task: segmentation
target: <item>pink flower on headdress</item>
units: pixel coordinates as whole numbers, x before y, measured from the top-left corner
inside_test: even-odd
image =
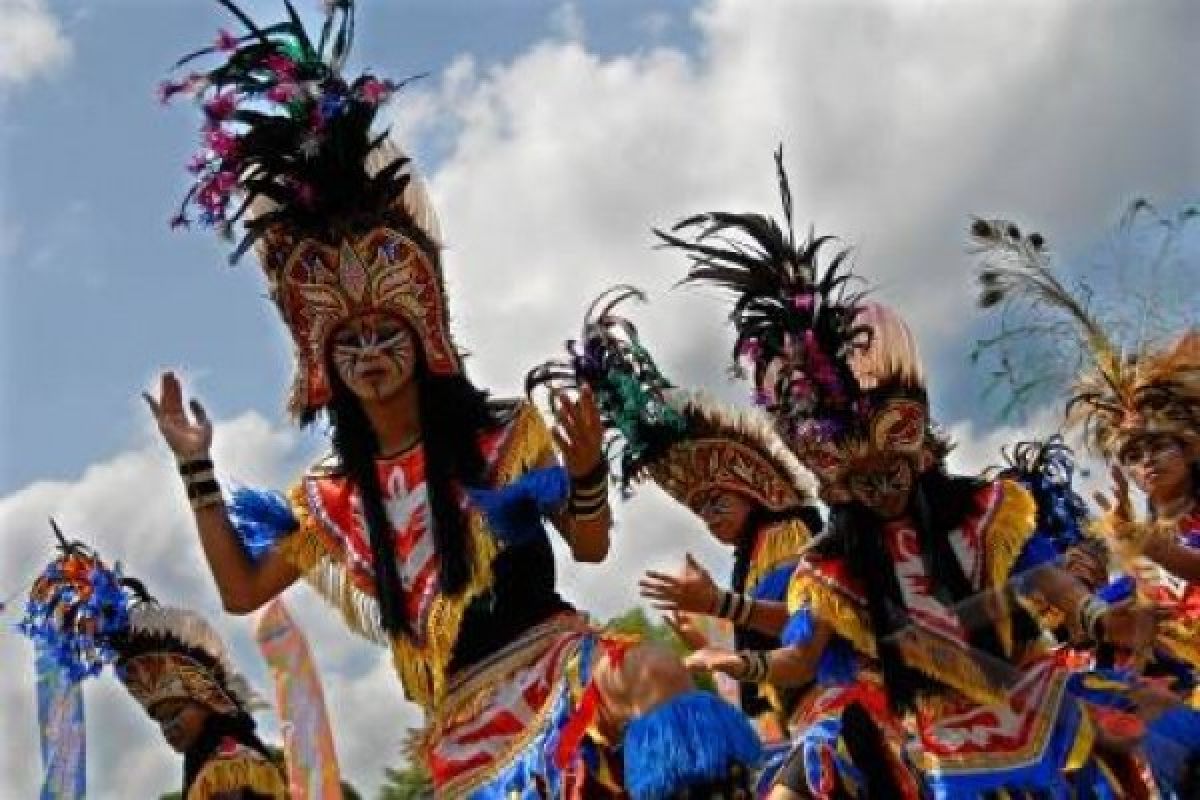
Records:
[[[265,67],[276,75],[279,79],[290,81],[295,78],[296,70],[296,63],[291,59],[279,53],[274,53],[265,57],[262,62]]]
[[[235,189],[237,184],[237,176],[234,172],[226,170],[218,173],[214,176],[211,182],[214,188],[223,195],[227,195]]]
[[[299,94],[300,90],[298,85],[292,82],[282,82],[273,86],[267,91],[266,95],[269,100],[276,103],[287,103],[296,98]]]
[[[229,119],[237,108],[236,94],[232,91],[227,91],[214,96],[204,104],[204,111],[211,125]]]
[[[318,131],[322,130],[325,124],[325,118],[322,113],[319,105],[314,105],[310,111],[309,120],[309,126],[311,131]]]
[[[793,296],[792,301],[792,305],[797,311],[806,312],[811,311],[813,307],[813,297],[811,293],[801,293]]]
[[[209,161],[206,155],[202,152],[197,152],[191,157],[186,168],[190,174],[197,175],[203,172],[208,166]]]
[[[755,338],[748,338],[742,342],[739,349],[739,353],[741,357],[751,360],[756,360],[761,353],[761,343]]]
[[[213,129],[205,132],[205,143],[208,148],[212,150],[215,155],[222,159],[228,158],[236,152],[237,146],[237,137],[225,130],[221,129]]]
[[[385,100],[391,92],[391,86],[386,82],[372,77],[365,80],[359,88],[359,94],[364,103],[371,105],[376,105]]]
[[[223,52],[227,52],[235,50],[238,44],[237,38],[225,29],[219,29],[217,38],[213,46],[216,51]]]

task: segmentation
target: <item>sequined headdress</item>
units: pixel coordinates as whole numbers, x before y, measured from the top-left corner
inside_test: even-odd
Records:
[[[736,330],[735,365],[751,367],[756,403],[767,410],[804,465],[819,477],[827,501],[844,500],[845,477],[858,463],[888,452],[916,453],[927,440],[928,412],[921,365],[912,335],[900,317],[882,305],[865,301],[849,268],[849,251],[843,249],[826,258],[835,241],[827,236],[796,239],[792,222],[792,199],[780,150],[776,159],[784,222],[756,213],[712,212],[685,218],[668,232],[654,231],[664,244],[685,251],[692,263],[684,283],[714,284],[735,294],[731,318]]]
[[[776,511],[815,504],[813,480],[789,452],[765,419],[755,412],[731,409],[700,393],[677,389],[660,371],[643,344],[633,323],[615,312],[620,303],[645,297],[636,287],[617,286],[601,294],[589,307],[579,339],[567,342],[568,358],[548,362],[530,372],[526,381],[527,392],[538,386],[591,386],[609,436],[609,451],[618,450],[619,479],[624,487],[648,477],[681,504],[693,508],[701,495],[717,489],[741,494],[767,510]]]
[[[232,667],[222,640],[208,622],[189,610],[160,606],[137,580],[122,576],[119,565],[111,568],[93,550],[80,543],[68,541],[55,529],[59,542],[59,554],[41,573],[32,587],[21,629],[53,656],[65,674],[74,680],[99,674],[110,663],[127,690],[148,712],[165,699],[194,701],[219,714],[247,713],[262,706],[244,678]]]
[[[221,31],[215,44],[182,58],[179,67],[204,57],[218,60],[217,66],[162,85],[163,100],[182,93],[196,98],[203,106],[202,146],[188,166],[195,179],[172,225],[187,226],[197,208],[199,222],[232,238],[235,224],[244,222],[245,234],[230,256],[234,261],[251,246],[257,251],[272,299],[293,336],[297,365],[288,409],[303,419],[328,403],[330,392],[325,360],[328,338],[339,325],[366,313],[391,315],[407,322],[422,345],[425,364],[432,373],[443,375],[461,372],[461,362],[451,338],[440,258],[440,234],[423,185],[406,156],[373,126],[380,106],[402,85],[367,73],[350,80],[342,76],[354,33],[354,8],[351,0],[330,0],[318,40],[311,39],[289,1],[285,21],[260,27],[229,0],[218,0],[246,31],[239,35]]]
[[[1065,333],[1076,338],[1084,357],[1083,371],[1071,388],[1067,408],[1067,425],[1081,430],[1090,448],[1108,457],[1117,457],[1125,446],[1139,437],[1162,433],[1179,438],[1196,458],[1200,437],[1200,330],[1192,328],[1167,343],[1144,342],[1127,350],[1092,309],[1086,292],[1071,289],[1055,272],[1051,254],[1042,235],[1037,233],[1025,234],[1011,221],[999,219],[976,219],[970,230],[974,252],[980,256],[979,278],[981,307],[1006,309],[1019,304],[1037,318],[1056,317],[1066,320]],[[1045,330],[1062,331],[1062,326],[1038,325],[1036,320],[1025,329],[1036,332]]]

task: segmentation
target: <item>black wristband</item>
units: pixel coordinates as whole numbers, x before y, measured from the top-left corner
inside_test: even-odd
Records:
[[[590,471],[581,476],[571,476],[571,494],[590,494],[602,489],[607,493],[607,480],[609,472],[607,461],[602,457]]]
[[[220,485],[214,480],[210,479],[204,481],[193,483],[186,486],[188,499],[196,499],[211,494],[220,493]]]
[[[205,456],[178,463],[178,469],[181,475],[186,478],[196,474],[214,469],[214,464],[210,457]]]

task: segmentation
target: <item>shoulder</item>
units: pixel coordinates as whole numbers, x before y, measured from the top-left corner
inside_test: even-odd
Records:
[[[483,433],[481,442],[497,484],[506,484],[530,469],[552,463],[554,459],[553,442],[548,428],[539,410],[526,399],[491,400],[497,421],[496,427]]]

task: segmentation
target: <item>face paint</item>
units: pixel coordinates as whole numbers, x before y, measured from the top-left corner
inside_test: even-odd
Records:
[[[915,479],[916,471],[911,459],[894,455],[885,459],[877,466],[857,471],[849,476],[849,490],[855,500],[884,519],[892,519],[900,516],[907,510]]]
[[[705,523],[715,538],[725,544],[735,544],[740,536],[750,511],[750,504],[741,496],[733,492],[716,490],[701,492],[691,503],[692,509]]]
[[[207,709],[197,703],[186,701],[166,701],[155,706],[150,714],[160,726],[164,738],[171,747],[178,752],[186,752],[195,742],[201,732],[208,713]]]
[[[1191,490],[1189,465],[1182,444],[1174,437],[1163,433],[1136,438],[1123,448],[1119,456],[1120,464],[1129,474],[1136,486],[1150,497],[1153,502],[1170,502]]]
[[[338,375],[348,388],[360,399],[383,400],[393,396],[412,379],[416,364],[415,342],[409,328],[402,322],[386,315],[368,315],[353,319],[338,329],[332,338],[332,360]]]

